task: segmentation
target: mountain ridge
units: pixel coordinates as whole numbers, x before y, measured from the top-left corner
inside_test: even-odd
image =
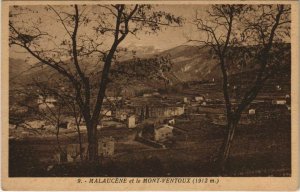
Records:
[[[160,53],[154,52],[150,54],[140,54],[141,59],[149,58],[157,56],[168,56],[171,58],[172,66],[170,71],[164,74],[170,80],[171,84],[175,84],[192,81],[208,81],[218,79],[220,79],[222,75],[219,67],[218,66],[218,61],[211,47],[201,47],[193,45],[181,45],[176,47],[166,50],[159,52]],[[37,76],[42,78],[44,75],[44,80],[47,81],[47,77],[49,77],[52,72],[55,73],[53,70],[46,67],[36,67],[35,69],[29,70],[32,66],[23,64],[26,62],[19,59],[9,58],[9,73],[11,84],[13,84],[16,82],[20,83],[24,83],[28,82],[32,78],[37,77]],[[101,68],[93,62],[93,58],[84,61],[84,65],[87,70],[100,73]],[[233,74],[248,71],[254,70],[256,68],[250,68],[245,67],[241,69],[234,65],[235,68]],[[140,50],[145,50],[149,49],[153,51],[155,49],[151,48],[147,48],[143,49]],[[12,77],[18,77],[15,79],[11,81]],[[127,61],[131,61],[128,58]],[[138,55],[140,53],[135,53]],[[120,63],[125,62],[121,61]]]

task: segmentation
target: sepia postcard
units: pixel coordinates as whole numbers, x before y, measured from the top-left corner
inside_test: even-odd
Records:
[[[272,190],[295,191],[299,186],[299,2],[295,1],[61,1],[8,1],[2,1],[1,104],[2,138],[1,178],[2,190],[72,190],[125,191],[156,190],[166,191],[199,190]]]

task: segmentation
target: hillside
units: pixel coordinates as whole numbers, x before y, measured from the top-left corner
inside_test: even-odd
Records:
[[[214,79],[218,81],[221,79],[221,73],[217,59],[214,55],[212,49],[208,47],[199,47],[191,45],[181,45],[158,53],[157,50],[149,49],[151,48],[138,49],[137,56],[141,58],[149,58],[157,56],[164,56],[169,55],[172,62],[172,66],[170,71],[165,73],[165,77],[169,80],[172,85],[179,84],[184,82],[210,80]],[[34,78],[38,78],[42,81],[47,81],[51,78],[60,78],[53,70],[48,67],[41,67],[38,63],[34,66],[39,66],[32,69],[20,59],[14,59],[10,58],[9,70],[10,78],[10,85],[13,87],[19,84],[25,84],[29,82]],[[129,83],[129,89],[142,89],[143,87],[158,88],[162,87],[164,83],[154,80],[143,80],[132,78]],[[97,58],[88,58],[81,61],[84,70],[95,74],[95,78],[101,71],[101,65],[97,64]],[[248,63],[248,65],[243,66],[231,65],[231,70],[230,75],[233,76],[240,73],[247,73],[255,70],[255,63]],[[130,59],[125,62],[123,59],[127,59],[130,54],[126,56],[119,55],[121,60],[120,64],[130,63]],[[289,50],[288,53],[285,53],[287,58],[290,54]],[[252,47],[253,51],[258,47]],[[231,63],[230,59],[227,63]],[[148,49],[149,54],[146,53]],[[97,81],[98,78],[93,80]],[[288,43],[287,46],[291,46]]]
[[[217,61],[213,54],[212,50],[208,47],[202,48],[195,46],[186,45],[182,45],[166,51],[162,52],[161,55],[170,55],[172,59],[173,66],[168,77],[173,81],[178,82],[185,82],[189,81],[202,80],[208,78],[214,78],[209,76],[214,73],[217,67]],[[173,78],[176,77],[176,79]]]
[[[17,59],[9,58],[9,76],[10,86],[16,86],[22,82],[23,81],[27,79],[28,75],[32,73],[32,71],[28,69],[30,69],[30,65],[26,63],[20,59]]]

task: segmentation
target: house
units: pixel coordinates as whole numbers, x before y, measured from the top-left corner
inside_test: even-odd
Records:
[[[146,144],[149,144],[156,147],[164,147],[162,144],[168,143],[170,141],[174,141],[172,140],[173,136],[173,131],[174,127],[170,125],[166,124],[144,124],[142,131],[138,133],[139,138],[143,138],[141,139],[145,142],[146,140]]]
[[[153,95],[149,93],[145,93],[144,92],[143,97],[151,97]]]
[[[133,114],[131,117],[130,115],[127,119],[127,127],[130,128],[135,128],[136,126],[136,118]]]
[[[159,142],[164,142],[172,138],[173,136],[173,129],[175,129],[171,126],[166,124],[162,125],[160,125],[154,128],[154,141]]]
[[[174,125],[175,123],[175,119],[173,118],[169,119],[165,119],[164,122],[164,123],[170,125]]]
[[[251,115],[255,115],[256,114],[256,110],[252,108],[250,110],[249,108],[248,114]]]
[[[108,117],[111,117],[112,115],[112,110],[108,109],[102,109],[101,111],[101,115]]]
[[[206,106],[207,104],[204,100],[201,104],[202,106]]]
[[[282,89],[280,85],[276,85],[276,90],[279,91]]]
[[[185,109],[184,106],[171,106],[161,105],[157,105],[155,106],[137,107],[135,111],[135,114],[139,116],[143,115],[148,118],[155,118],[168,117],[179,116],[183,114],[184,114]]]
[[[31,128],[41,128],[45,126],[46,122],[41,120],[33,120],[31,121],[26,121],[25,123],[26,127]]]
[[[101,139],[100,140],[98,144],[98,152],[99,156],[104,157],[110,157],[114,155],[115,146],[115,142],[114,138],[110,137],[106,137]]]
[[[184,103],[188,103],[188,98],[186,97],[184,97],[183,100]]]
[[[284,99],[275,99],[277,100],[273,100],[272,103],[274,105],[285,105],[286,104],[286,100]]]
[[[57,102],[57,101],[54,97],[50,96],[46,97],[40,95],[37,100],[38,108],[39,110],[43,110],[51,108],[54,108]]]
[[[179,116],[183,114],[184,114],[184,105],[183,107],[179,106],[175,107],[177,106],[168,106],[170,107],[161,108],[157,108],[151,111],[152,116],[154,116],[153,113],[155,114],[157,111],[161,113],[161,115],[157,115],[157,117],[161,116],[166,117]]]
[[[184,107],[170,107],[166,112],[166,116],[179,116],[183,114],[184,114]]]
[[[197,101],[204,101],[206,99],[202,96],[195,96],[194,100]]]

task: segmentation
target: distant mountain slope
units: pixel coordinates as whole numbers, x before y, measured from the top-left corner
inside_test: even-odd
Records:
[[[172,68],[169,74],[167,74],[171,81],[175,83],[177,82],[198,81],[205,80],[220,79],[222,75],[220,68],[218,65],[218,60],[213,51],[211,47],[200,47],[188,45],[183,45],[163,52],[159,55],[170,55],[172,60],[173,64]],[[230,76],[236,74],[254,71],[259,68],[259,64],[246,57],[242,58],[235,55],[235,58],[229,57],[226,62],[229,64],[230,68],[229,74]],[[282,60],[281,64],[286,65],[290,65],[290,44],[286,43],[287,44],[274,44],[274,46],[281,47],[283,51],[278,53],[282,56],[283,62]],[[248,57],[254,57],[254,53],[258,48],[258,46],[253,46],[249,47],[228,48],[234,52],[240,49],[249,52],[251,56],[248,55]],[[247,61],[241,62],[243,59]]]
[[[170,73],[173,74],[169,76],[174,82],[174,78],[171,76],[176,76],[176,78],[182,82],[198,80],[202,80],[208,78],[214,78],[209,76],[215,69],[217,65],[217,61],[213,54],[212,50],[208,47],[200,48],[196,46],[182,45],[169,50],[163,52],[161,55],[170,55],[172,59],[173,65]]]
[[[32,65],[30,65],[24,61],[20,59],[9,58],[9,81],[10,89],[20,88],[21,87],[25,86],[27,82],[29,82],[32,76],[32,74],[34,74],[36,70],[36,68],[33,68]]]
[[[217,58],[210,47],[199,47],[191,45],[182,45],[159,53],[152,48],[140,48],[136,55],[137,57],[146,58],[169,55],[171,58],[173,64],[170,72],[167,72],[165,75],[173,85],[179,83],[191,81],[212,80],[213,78],[217,80],[221,78],[221,73]],[[40,80],[47,81],[51,77],[57,75],[55,71],[46,66],[42,67],[37,67],[33,69],[29,70],[31,66],[19,59],[14,59],[10,58],[9,65],[10,85],[14,86],[20,83],[24,83],[28,82],[34,78],[40,78]],[[89,58],[81,61],[83,69],[96,74],[100,73],[102,69],[101,65],[96,65],[98,58]],[[231,75],[255,70],[255,64],[250,63],[250,65],[246,66],[242,69],[237,66],[231,66]],[[163,83],[158,83],[153,80],[145,82],[134,79],[132,80],[141,87],[145,86],[146,87],[158,86],[159,87],[163,85]],[[122,60],[129,57],[125,55]],[[119,55],[121,59],[123,55]],[[146,53],[148,49],[149,54]]]
[[[20,59],[17,59],[9,58],[9,77],[10,79],[14,79],[18,77],[20,77],[20,75],[22,75],[26,73],[30,73],[31,72],[27,70],[30,69],[30,65],[26,63]]]

